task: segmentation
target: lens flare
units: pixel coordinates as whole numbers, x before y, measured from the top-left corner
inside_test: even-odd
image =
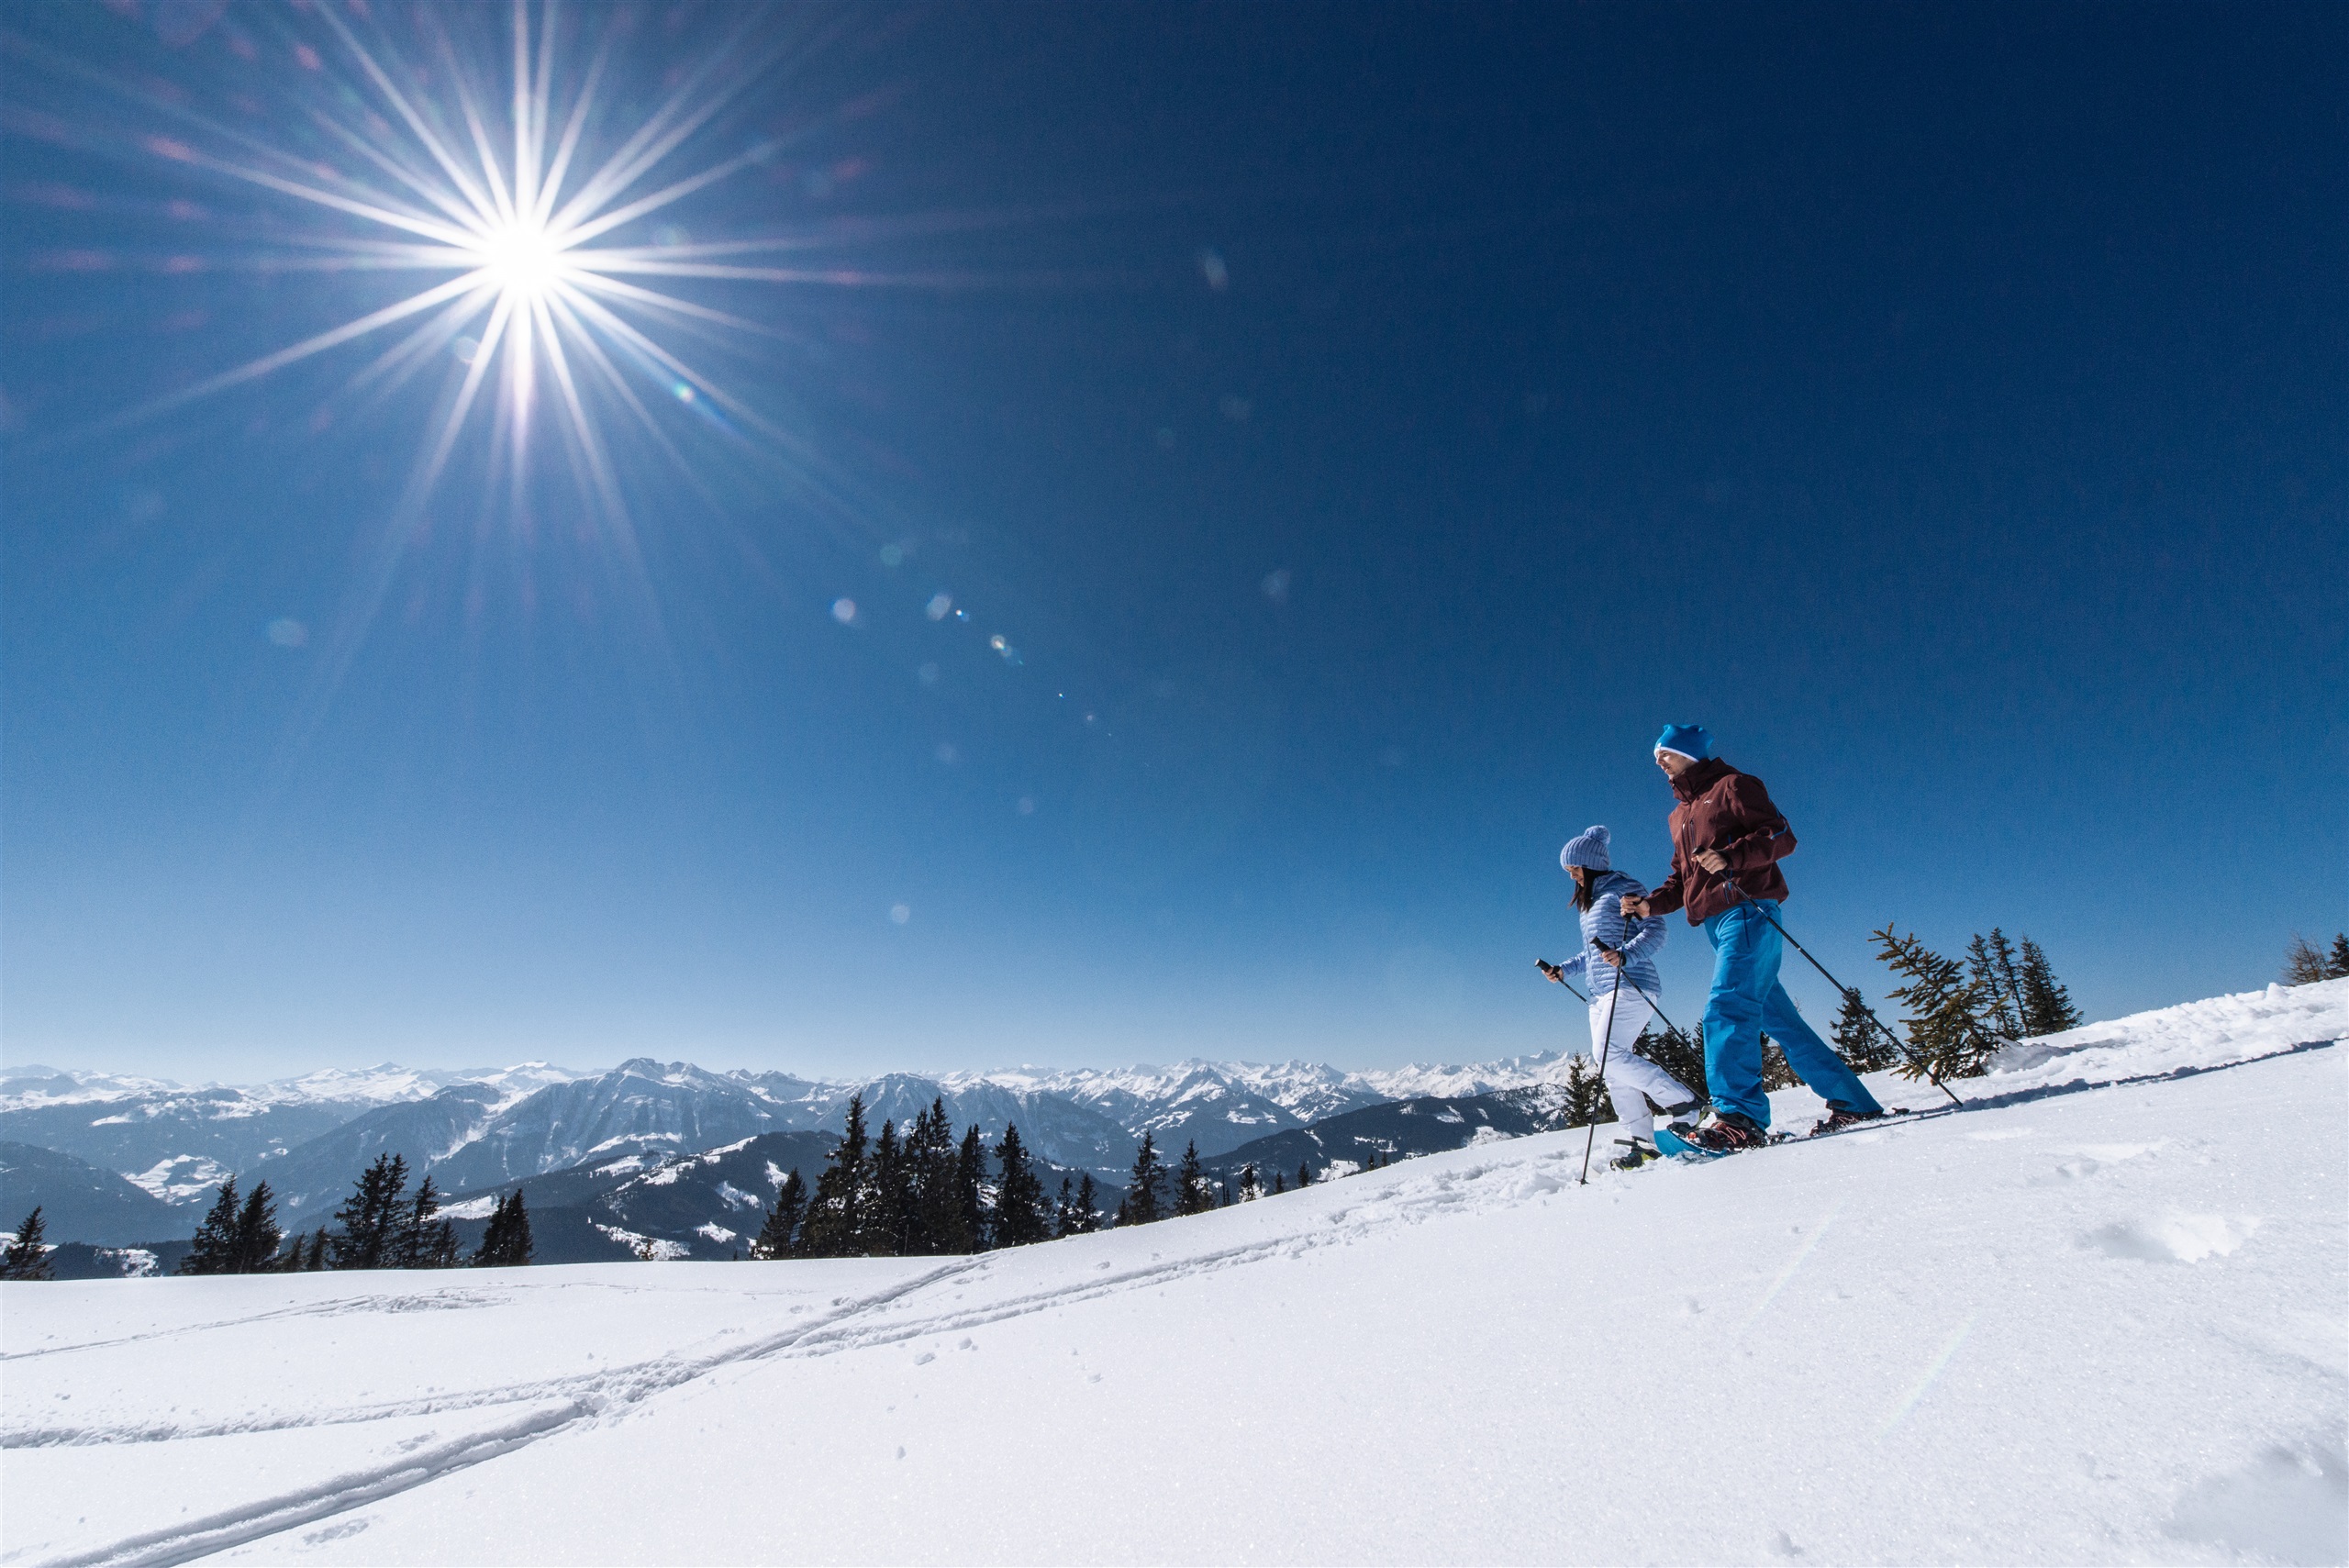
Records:
[[[344,651],[375,617],[402,560],[429,538],[461,458],[484,520],[503,508],[519,539],[577,538],[626,580],[658,623],[627,499],[660,476],[707,498],[714,461],[745,463],[833,517],[853,511],[857,491],[791,414],[794,382],[764,374],[752,398],[727,384],[746,357],[782,366],[802,335],[785,311],[744,311],[743,292],[932,285],[960,274],[886,274],[818,253],[874,244],[871,225],[776,219],[783,162],[828,128],[820,106],[779,105],[772,87],[838,30],[790,6],[712,9],[695,44],[652,33],[641,6],[573,7],[527,0],[490,7],[385,7],[340,1],[243,13],[221,24],[244,62],[184,83],[128,72],[29,38],[4,41],[72,114],[25,119],[54,144],[212,186],[223,201],[173,200],[171,211],[238,210],[242,254],[202,258],[203,270],[335,279],[324,296],[342,315],[89,428],[144,421],[304,366],[348,361],[351,373],[310,419],[322,431],[348,414],[382,426],[404,392],[419,436],[384,501],[384,529],[333,640]],[[562,477],[573,497],[541,496],[538,475]],[[529,520],[551,511],[569,524],[559,536]],[[709,210],[690,230],[680,219],[691,201]],[[729,233],[728,217],[760,227]]]

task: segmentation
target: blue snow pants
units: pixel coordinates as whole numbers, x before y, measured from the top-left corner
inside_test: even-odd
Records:
[[[1882,1107],[1838,1054],[1803,1020],[1778,979],[1785,941],[1774,921],[1779,906],[1776,900],[1746,900],[1706,919],[1701,927],[1717,957],[1704,1022],[1704,1044],[1709,1093],[1718,1112],[1738,1112],[1766,1128],[1771,1107],[1762,1086],[1762,1032],[1778,1043],[1795,1073],[1834,1109],[1873,1114]]]

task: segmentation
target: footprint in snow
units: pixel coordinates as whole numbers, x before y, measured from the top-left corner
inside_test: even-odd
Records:
[[[2157,1262],[2198,1263],[2210,1257],[2229,1255],[2250,1238],[2260,1223],[2256,1218],[2241,1218],[2232,1223],[2220,1216],[2174,1213],[2161,1218],[2115,1222],[2090,1232],[2080,1239],[2083,1246],[2119,1259]]]
[[[2110,1166],[2154,1152],[2163,1146],[2160,1142],[2145,1144],[2085,1145],[2073,1151],[2073,1157],[2058,1164],[2052,1174],[2032,1178],[2031,1185],[2051,1185],[2087,1178]]]
[[[2312,1433],[2277,1442],[2243,1468],[2205,1480],[2181,1494],[2164,1529],[2173,1539],[2216,1546],[2235,1554],[2283,1563],[2312,1564],[2349,1562],[2349,1451],[2333,1433]]]

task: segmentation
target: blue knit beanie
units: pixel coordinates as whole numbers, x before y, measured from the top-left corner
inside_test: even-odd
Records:
[[[1698,725],[1666,724],[1653,750],[1673,751],[1697,761],[1710,760],[1714,754],[1712,738],[1708,730]]]
[[[1605,826],[1593,826],[1566,843],[1561,851],[1560,864],[1565,869],[1580,866],[1596,871],[1610,870],[1609,853],[1609,831]]]

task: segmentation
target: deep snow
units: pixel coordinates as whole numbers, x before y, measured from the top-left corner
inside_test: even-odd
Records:
[[[11,1564],[273,1560],[330,1562],[922,1561],[2340,1562],[2349,1557],[2349,1128],[2341,1040],[2349,1036],[2349,981],[2167,1008],[2021,1048],[1962,1091],[1978,1109],[1723,1161],[1575,1180],[1580,1131],[1485,1145],[1192,1219],[966,1260],[671,1264],[9,1285],[0,1292],[0,1560]],[[1798,1090],[1775,1097],[1781,1124],[1800,1126],[1818,1102]],[[1878,1092],[1922,1108],[1931,1087],[1879,1077]]]

